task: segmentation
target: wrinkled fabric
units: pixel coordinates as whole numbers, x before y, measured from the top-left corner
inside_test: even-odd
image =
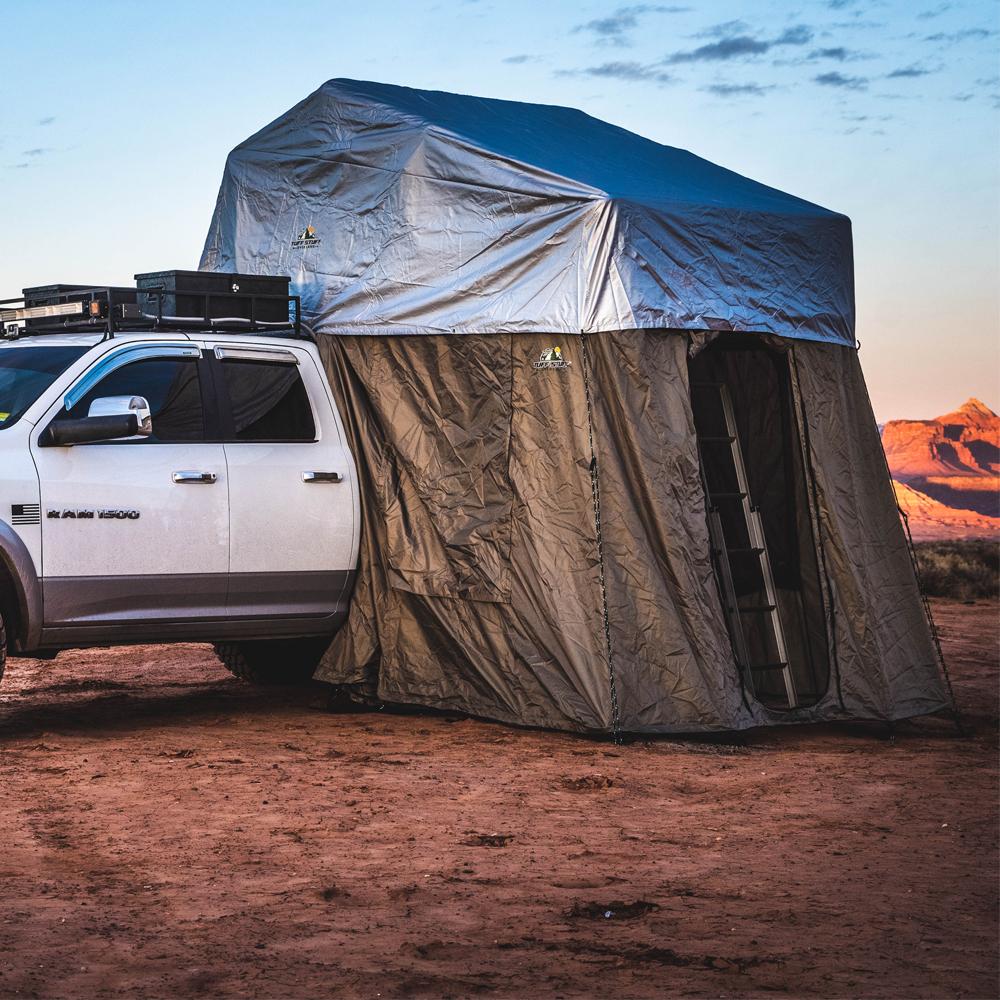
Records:
[[[363,507],[362,556],[350,616],[315,674],[320,681],[352,685],[383,701],[423,705],[521,724],[578,731],[695,732],[824,719],[904,717],[948,707],[906,548],[862,401],[863,385],[853,350],[809,344],[793,368],[789,441],[816,470],[815,490],[808,470],[799,464],[794,538],[821,545],[823,573],[814,562],[803,572],[802,595],[816,606],[818,642],[827,642],[830,667],[817,703],[791,712],[766,708],[741,688],[712,565],[690,394],[686,335],[638,330],[560,340],[564,368],[536,368],[533,363],[554,343],[549,336],[505,335],[457,338],[322,337],[318,344],[347,423],[358,466]],[[747,451],[766,479],[774,461],[764,444]],[[400,562],[401,544],[407,539],[421,557]],[[454,478],[454,493],[435,488],[441,474]]]
[[[230,153],[200,265],[206,270],[289,274],[315,332],[347,335],[538,333],[572,334],[637,328],[746,331],[846,344],[854,344],[853,251],[848,218],[775,190],[678,149],[664,146],[571,109],[485,99],[348,80],[332,80]]]
[[[798,344],[793,349],[797,387],[805,417],[808,445],[817,488],[815,512],[819,522],[833,621],[832,641],[843,712],[849,717],[899,719],[950,708],[939,659],[922,604],[917,580],[897,508],[857,353],[818,344]]]
[[[320,338],[320,351],[345,411],[361,484],[363,527],[359,578],[348,620],[317,672],[317,680],[366,685],[383,700],[455,710],[521,724],[607,732],[613,725],[602,625],[602,607],[595,544],[586,399],[575,354],[568,369],[538,371],[531,364],[549,343],[539,338],[503,336],[461,338]],[[496,502],[487,514],[476,495],[462,507],[440,492],[401,489],[396,471],[407,466],[397,447],[410,448],[411,412],[382,401],[410,392],[455,402],[456,412],[482,409],[480,429],[499,440],[504,460],[491,484]],[[417,545],[435,554],[438,586],[419,594],[398,571],[391,535],[404,523]],[[439,432],[432,433],[433,422],[420,426],[428,467],[466,473],[455,457],[452,414],[442,412]],[[467,566],[467,538],[479,536],[479,552],[494,568],[491,578],[480,572],[481,599],[452,587],[450,581]],[[390,374],[399,363],[409,366],[408,386],[399,386]],[[387,407],[405,416],[398,424],[384,424]],[[465,362],[455,366],[450,356],[455,345]]]
[[[364,496],[362,563],[350,617],[315,676],[330,683],[359,683],[358,664],[377,661],[372,687],[381,699],[457,710],[523,724],[578,730],[690,731],[748,726],[712,574],[687,385],[684,336],[630,330],[618,335],[566,339],[559,344],[567,368],[535,369],[534,363],[552,340],[518,335],[462,338],[321,338],[323,361],[334,371],[350,420]],[[505,599],[459,599],[450,592],[416,594],[396,576],[389,537],[394,529],[381,499],[396,483],[385,456],[398,432],[407,435],[409,419],[385,431],[381,399],[411,390],[384,379],[383,356],[410,361],[409,379],[431,398],[459,398],[459,384],[488,407],[494,385],[456,381],[445,345],[465,356],[464,372],[486,369],[507,380],[506,487],[509,499],[496,549],[510,587]],[[481,517],[478,506],[469,504],[461,524],[450,505],[441,519],[416,494],[396,492],[393,499],[416,534],[432,534],[444,561]],[[447,418],[431,443],[430,467],[453,458]],[[598,545],[593,470],[598,477],[603,543]]]
[[[690,402],[685,337],[664,332],[626,331],[615,336],[586,337],[594,413],[594,428],[612,661],[621,716],[630,731],[672,731],[742,727],[752,720],[742,705],[741,692],[710,559],[706,509]]]

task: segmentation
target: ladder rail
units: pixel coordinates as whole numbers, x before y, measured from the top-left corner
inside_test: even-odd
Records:
[[[729,622],[737,659],[742,674],[749,669],[750,659],[740,617],[738,600],[732,575],[732,570],[726,549],[721,520],[716,510],[709,510],[709,531],[721,577],[725,605],[724,609]]]

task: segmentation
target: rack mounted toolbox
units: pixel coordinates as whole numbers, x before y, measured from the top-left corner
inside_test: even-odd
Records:
[[[147,315],[161,315],[164,319],[177,318],[237,319],[269,324],[288,324],[290,320],[288,303],[290,278],[286,276],[269,276],[178,270],[166,270],[135,275],[140,311]]]

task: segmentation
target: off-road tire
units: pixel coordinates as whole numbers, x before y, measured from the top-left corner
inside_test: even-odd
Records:
[[[5,625],[2,614],[0,614],[0,681],[2,681],[5,669],[7,647],[6,640]]]
[[[236,677],[254,684],[275,685],[302,684],[309,680],[329,644],[327,639],[297,639],[215,643],[213,649],[223,665]]]

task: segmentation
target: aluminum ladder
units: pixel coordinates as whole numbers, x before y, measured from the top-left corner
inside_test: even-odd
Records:
[[[798,700],[790,666],[771,565],[759,510],[753,505],[747,474],[728,387],[723,382],[693,382],[691,390],[713,395],[723,415],[725,434],[698,434],[697,440],[701,461],[702,477],[708,505],[708,522],[713,556],[716,562],[725,609],[736,657],[742,673],[753,691],[756,687],[754,675],[780,671],[789,709],[797,708]],[[737,594],[732,570],[733,558],[754,560],[759,569],[764,597],[764,604],[741,605]],[[764,616],[777,657],[775,661],[752,662],[745,622],[755,616]],[[705,453],[707,447],[721,449],[728,453],[735,490],[712,490],[706,470]],[[745,526],[745,534],[748,544],[735,547],[728,543],[719,506],[728,504],[727,512]]]

